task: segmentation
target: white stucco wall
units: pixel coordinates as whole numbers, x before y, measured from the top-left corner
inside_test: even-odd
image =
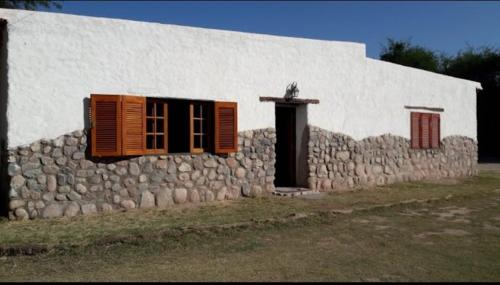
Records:
[[[127,94],[146,96],[238,101],[239,130],[274,127],[274,104],[259,102],[259,96],[283,97],[287,84],[297,80],[301,98],[317,98],[321,104],[308,106],[308,124],[351,135],[357,139],[389,132],[409,138],[409,111],[404,109],[403,105],[419,105],[445,108],[442,118],[442,136],[454,134],[476,138],[475,115],[475,83],[365,58],[365,45],[356,43],[324,41],[244,33],[170,25],[39,12],[0,9],[0,18],[8,19],[8,143],[9,147],[25,144],[43,138],[52,138],[84,127],[84,111],[83,100],[92,93]]]

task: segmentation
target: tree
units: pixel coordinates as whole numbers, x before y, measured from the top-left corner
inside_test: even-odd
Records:
[[[58,9],[62,9],[62,4],[58,2],[60,1],[48,0],[0,0],[0,8],[20,9],[31,10],[36,10],[43,7],[45,8],[49,8],[54,7]]]
[[[389,38],[387,40],[387,45],[383,47],[380,55],[380,59],[386,61],[407,66],[426,70],[436,72],[440,72],[440,57],[435,52],[420,46],[411,44],[410,40],[396,40]]]

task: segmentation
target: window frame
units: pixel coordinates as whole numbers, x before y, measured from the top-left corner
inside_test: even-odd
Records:
[[[211,131],[212,130],[211,125],[213,124],[213,120],[211,120],[210,103],[208,102],[191,100],[189,104],[189,124],[190,128],[189,133],[189,145],[190,153],[197,154],[201,154],[210,150],[210,139],[212,138]],[[195,106],[201,107],[200,112],[200,117],[195,117]],[[200,142],[200,147],[195,147],[195,136],[199,136]],[[199,133],[195,133],[195,126],[199,121],[200,131]],[[204,130],[203,121],[207,122],[205,123],[206,130]],[[205,136],[206,145],[202,144],[204,143],[203,136]],[[203,111],[206,110],[206,112]]]
[[[157,155],[168,154],[168,101],[157,98],[152,98],[148,97],[146,100],[146,110],[145,117],[146,123],[145,138],[146,142],[145,147],[144,154]],[[159,119],[163,119],[163,133],[160,134],[163,136],[163,148],[157,148],[156,145],[157,141],[156,138],[158,135],[157,122]],[[148,116],[148,104],[152,104],[150,103],[154,104],[153,116]],[[148,119],[153,120],[153,132],[148,132],[147,128],[148,124]],[[149,136],[153,136],[153,142],[154,148],[148,148],[147,141]],[[163,116],[157,116],[157,106],[162,104],[163,110]]]
[[[439,149],[441,146],[441,117],[439,113],[421,112],[410,112],[410,149],[420,149],[424,150],[433,149]],[[437,146],[434,145],[433,142],[435,134],[433,124],[434,119],[437,119]],[[427,142],[424,142],[423,129],[427,130],[428,136]],[[417,126],[413,125],[413,120],[414,116],[418,116],[418,122]],[[427,117],[427,126],[423,126],[423,117]],[[417,136],[414,135],[416,130],[417,134]],[[414,128],[418,128],[415,130]]]
[[[237,151],[237,127],[238,123],[237,108],[237,102],[223,102],[212,100],[198,100],[179,98],[162,98],[133,95],[105,94],[90,94],[91,146],[91,157],[119,157],[149,155],[164,155],[169,153],[169,123],[175,122],[175,118],[170,118],[169,104],[181,99],[188,107],[186,117],[181,118],[183,123],[182,128],[189,128],[183,136],[187,141],[181,142],[191,154],[200,154],[204,153],[225,154]],[[108,152],[102,152],[96,142],[108,139],[109,135],[97,140],[96,123],[98,116],[95,106],[96,102],[109,102],[116,104],[115,128],[116,134],[116,151]],[[222,148],[218,139],[220,135],[228,131],[220,128],[219,123],[224,121],[219,113],[221,107],[233,109],[234,115],[230,124],[232,132],[231,140],[233,145],[230,149],[227,145]],[[123,148],[129,137],[124,130],[130,130],[129,136],[139,135],[138,131],[142,132],[143,140],[142,150],[137,147],[127,150]],[[127,106],[131,103],[144,102],[142,114],[137,106]],[[156,145],[158,136],[163,136],[163,145],[160,149]],[[135,117],[140,118],[142,124],[137,124],[129,119]],[[158,121],[163,119],[163,129],[158,129]],[[153,142],[153,148],[148,148],[148,142],[152,136]],[[128,110],[128,120],[122,117],[124,110]],[[129,142],[137,144],[139,138],[135,137]],[[159,115],[158,108],[163,108],[163,114]],[[197,105],[200,109],[199,113],[195,112]],[[195,144],[195,139],[199,139],[199,145]],[[154,108],[150,114],[151,103]],[[199,123],[199,128],[194,127]],[[190,122],[185,122],[186,118]]]

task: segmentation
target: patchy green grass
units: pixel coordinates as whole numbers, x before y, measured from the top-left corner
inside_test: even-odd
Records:
[[[92,217],[0,223],[0,245],[31,244],[66,245],[75,247],[68,250],[33,256],[0,257],[0,280],[7,281],[294,281],[500,281],[500,172],[483,172],[478,177],[429,183],[407,183],[352,192],[331,194],[319,199],[265,197],[260,199],[247,199],[198,207],[178,207],[166,210],[134,211]],[[187,226],[216,225],[287,216],[293,213],[323,213],[284,223],[263,223],[250,226],[209,231],[194,231],[179,235],[165,236],[110,245],[93,245],[96,241],[111,236],[122,236],[152,233],[166,229]],[[348,209],[415,199],[432,198],[446,198],[431,203],[398,205],[393,207],[359,211],[349,215],[333,215],[326,212],[332,209]]]

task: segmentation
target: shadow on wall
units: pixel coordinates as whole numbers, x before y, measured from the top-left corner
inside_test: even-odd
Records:
[[[8,169],[7,135],[8,124],[7,117],[8,84],[7,73],[7,43],[8,39],[7,28],[7,21],[3,19],[0,19],[0,148],[1,152],[0,163],[0,216],[8,216],[9,193],[10,185],[10,178],[7,173]]]

